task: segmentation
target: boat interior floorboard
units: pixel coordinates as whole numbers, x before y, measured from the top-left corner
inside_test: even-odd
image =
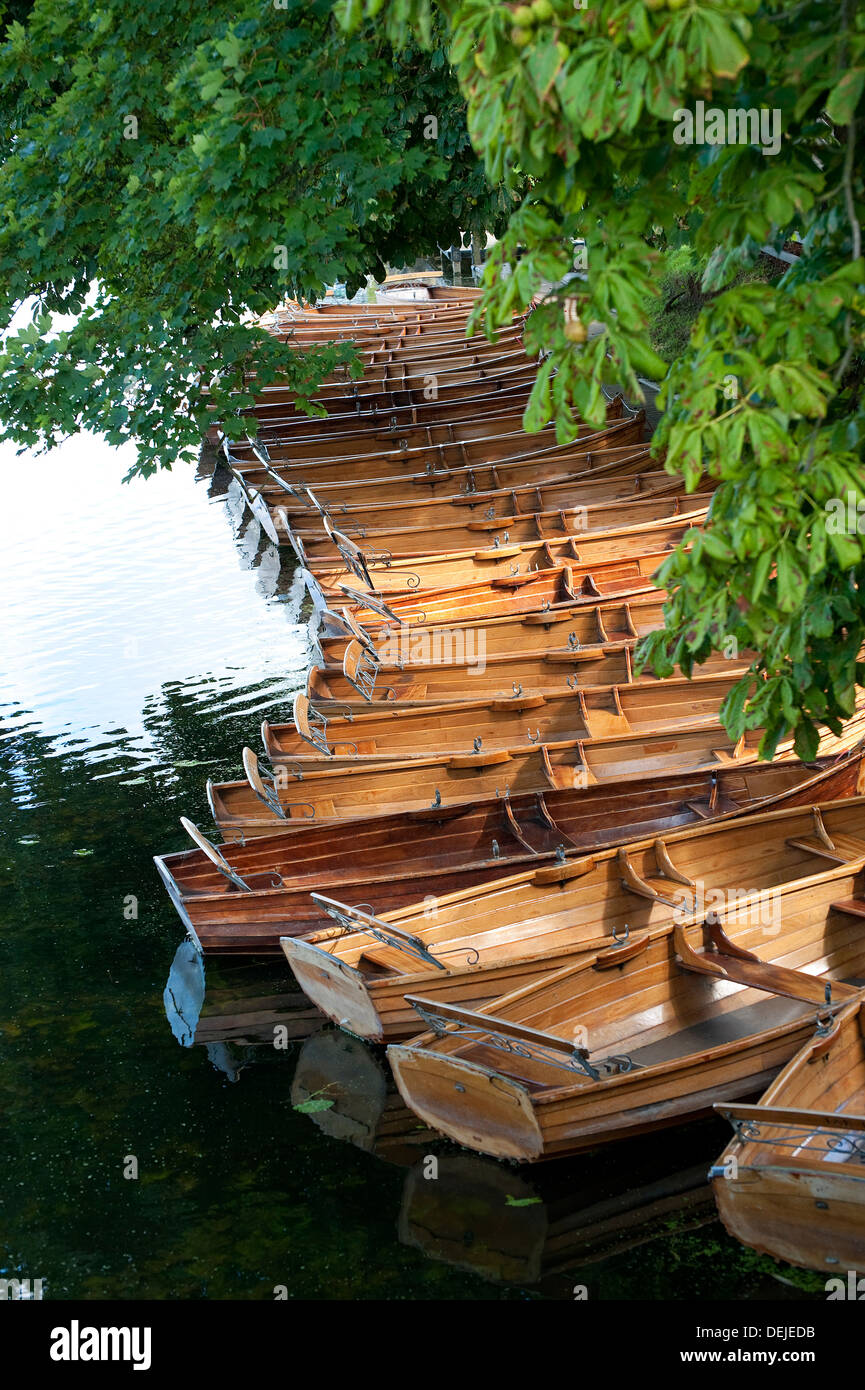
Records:
[[[677,1031],[644,1047],[629,1051],[627,1055],[635,1065],[646,1067],[662,1063],[742,1039],[759,1031],[792,1022],[815,1011],[814,1004],[775,996],[771,996],[728,1013],[717,1014],[698,1023]],[[597,1058],[591,1057],[592,1064],[596,1064]]]

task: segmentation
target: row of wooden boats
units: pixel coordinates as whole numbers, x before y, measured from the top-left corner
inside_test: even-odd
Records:
[[[179,914],[199,949],[238,955],[284,955],[311,1005],[351,1034],[384,1044],[402,1103],[429,1128],[485,1155],[530,1161],[575,1154],[700,1117],[719,1105],[735,1127],[734,1142],[712,1172],[718,1206],[728,1227],[748,1243],[807,1266],[865,1268],[865,752],[865,707],[838,734],[825,730],[814,765],[802,766],[784,741],[770,765],[757,761],[758,730],[733,743],[719,719],[724,698],[750,667],[751,653],[725,649],[691,677],[654,678],[635,663],[635,643],[664,622],[654,571],[674,546],[691,543],[712,514],[709,482],[689,494],[650,457],[642,417],[611,399],[606,423],[562,449],[548,431],[528,437],[518,423],[534,372],[517,321],[489,342],[465,338],[470,294],[405,306],[290,307],[273,329],[300,345],[351,339],[360,349],[363,376],[337,371],[317,395],[323,416],[302,416],[283,387],[257,389],[248,438],[220,441],[225,464],[269,536],[293,547],[316,614],[316,654],[291,712],[262,725],[268,771],[252,748],[243,749],[243,779],[207,785],[208,802],[222,845],[184,818],[193,847],[155,861]]]

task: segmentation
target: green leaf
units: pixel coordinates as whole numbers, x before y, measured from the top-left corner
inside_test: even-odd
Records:
[[[832,89],[826,103],[826,111],[829,118],[835,125],[848,125],[856,112],[865,84],[865,67],[856,67],[847,70]]]
[[[311,1096],[305,1101],[299,1103],[292,1106],[293,1110],[299,1113],[306,1114],[310,1114],[319,1113],[333,1107],[335,1101],[319,1096]]]

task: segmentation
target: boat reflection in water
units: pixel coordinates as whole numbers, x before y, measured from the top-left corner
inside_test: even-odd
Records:
[[[298,989],[288,972],[258,963],[209,965],[206,989],[203,957],[191,942],[186,941],[176,950],[163,996],[167,1019],[177,1041],[184,1047],[203,1046],[212,1064],[234,1082],[242,1070],[253,1063],[282,1062],[297,1055],[294,1044],[322,1025],[323,1017]]]
[[[672,1160],[669,1139],[659,1135],[623,1144],[613,1153],[593,1154],[528,1170],[463,1152],[421,1122],[403,1103],[377,1049],[337,1029],[325,1028],[311,1035],[300,1047],[291,1095],[295,1107],[318,1101],[330,1104],[309,1108],[309,1118],[327,1137],[347,1142],[387,1162],[407,1168],[398,1220],[399,1241],[433,1258],[497,1283],[534,1284],[576,1266],[600,1261],[661,1238],[694,1230],[717,1220],[707,1174],[722,1128],[716,1121],[707,1121],[677,1135]]]
[[[304,1107],[317,1100],[331,1102],[325,1106],[311,1106],[308,1113],[318,1128],[329,1137],[347,1142],[387,1162],[403,1166],[413,1165],[420,1155],[446,1144],[403,1103],[384,1060],[379,1060],[372,1048],[358,1039],[328,1026],[309,1037],[299,1049],[291,1094],[292,1105]]]
[[[669,1139],[643,1139],[619,1147],[614,1154],[606,1152],[528,1170],[467,1153],[439,1156],[436,1176],[431,1164],[418,1163],[407,1175],[399,1218],[399,1240],[432,1258],[472,1272],[494,1282],[534,1284],[564,1272],[616,1256],[656,1240],[691,1231],[717,1220],[707,1176],[707,1158],[718,1132],[711,1122],[677,1137],[673,1154]]]

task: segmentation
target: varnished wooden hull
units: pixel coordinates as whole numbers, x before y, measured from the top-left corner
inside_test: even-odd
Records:
[[[467,505],[483,502],[488,492],[552,481],[563,481],[582,472],[634,458],[643,460],[643,469],[650,467],[647,448],[642,442],[642,418],[622,420],[613,417],[602,430],[583,426],[573,444],[560,446],[548,432],[535,437],[519,432],[491,436],[488,430],[477,439],[431,443],[425,440],[408,449],[388,447],[384,439],[379,450],[347,455],[353,435],[340,442],[339,436],[333,436],[325,457],[294,457],[294,448],[268,450],[270,457],[267,468],[254,456],[250,461],[230,450],[239,472],[275,505],[282,495],[294,511],[305,495],[295,496],[289,489],[313,488],[321,501],[335,512],[363,504],[376,508],[388,502],[420,501],[427,497],[465,497]]]
[[[364,504],[345,513],[339,507],[331,516],[333,523],[356,541],[371,540],[378,529],[416,528],[429,525],[440,529],[447,525],[473,527],[476,533],[495,533],[503,524],[578,506],[588,507],[676,493],[676,484],[661,470],[649,470],[632,474],[629,470],[610,469],[587,473],[573,481],[535,486],[518,492],[510,487],[488,492],[476,497],[463,494],[441,500],[434,497],[422,500],[413,497],[387,504]],[[308,550],[307,541],[325,535],[322,517],[308,507],[284,507],[294,532]]]
[[[847,1007],[825,1037],[809,1040],[766,1091],[759,1105],[731,1109],[727,1114],[739,1131],[712,1170],[712,1186],[719,1213],[729,1233],[760,1252],[821,1273],[840,1282],[826,1292],[837,1299],[851,1298],[848,1271],[865,1274],[865,1005],[857,1002]],[[865,1291],[854,1279],[852,1296],[860,1298]]]
[[[760,731],[751,732],[734,746],[719,724],[708,724],[701,718],[695,727],[651,735],[634,734],[587,739],[571,745],[494,753],[484,756],[445,755],[368,769],[350,767],[304,774],[302,781],[283,776],[273,788],[273,804],[266,804],[248,776],[248,781],[206,785],[212,814],[225,839],[253,837],[304,825],[311,819],[323,825],[372,816],[402,812],[411,814],[470,805],[480,798],[542,792],[552,789],[628,782],[639,776],[755,761]],[[862,712],[847,723],[840,738],[826,732],[820,744],[821,754],[848,751],[862,738]],[[791,740],[779,744],[779,757],[792,756]],[[278,799],[281,815],[274,808]]]
[[[797,762],[764,764],[699,773],[663,773],[654,778],[639,778],[625,786],[548,792],[541,803],[534,797],[514,797],[507,808],[495,797],[442,819],[427,813],[419,817],[383,816],[330,828],[313,826],[222,847],[226,860],[249,887],[239,892],[199,849],[162,856],[155,860],[185,926],[204,952],[280,955],[279,937],[321,930],[329,922],[310,895],[315,890],[347,902],[368,902],[378,916],[405,908],[428,896],[437,898],[512,874],[524,865],[550,863],[562,844],[569,856],[653,834],[664,834],[713,817],[741,814],[770,798],[772,805],[802,805],[814,800],[833,800],[865,791],[861,754],[853,754],[814,773]]]
[[[825,981],[833,984],[832,1014],[845,1000],[861,999],[865,960],[861,921],[832,905],[861,891],[862,861],[781,887],[782,925],[775,937],[748,922],[743,904],[717,912],[732,949],[718,955],[699,950],[706,932],[698,926],[654,933],[642,953],[623,963],[614,980],[598,973],[593,955],[500,999],[442,1038],[433,1031],[388,1053],[402,1097],[423,1121],[464,1145],[496,1156],[531,1161],[573,1152],[684,1121],[762,1089],[814,1033]],[[595,1076],[569,1074],[563,1058],[580,1056],[578,1028],[595,1060]],[[516,1043],[528,1030],[532,1038],[540,1037],[562,1061],[553,1066],[534,1044]],[[755,952],[756,964],[739,963],[734,952]],[[429,1019],[442,1005],[418,1003]],[[721,979],[704,973],[721,963]]]
[[[717,720],[719,704],[730,684],[748,669],[748,656],[736,663],[712,659],[689,679],[634,679],[630,644],[585,650],[578,655],[595,659],[576,660],[570,651],[540,654],[531,652],[488,660],[470,649],[471,661],[380,668],[371,703],[357,697],[356,688],[346,679],[354,699],[313,671],[309,689],[332,693],[321,705],[297,697],[294,724],[262,724],[262,740],[270,762],[311,771],[340,767],[380,766],[445,753],[474,756],[479,765],[488,754],[618,735],[674,733]],[[336,708],[323,725],[308,722],[307,714],[330,709],[333,700]],[[321,739],[330,752],[322,753]]]
[[[706,492],[686,496],[684,488],[668,483],[640,498],[625,495],[615,499],[594,501],[589,495],[583,503],[518,517],[496,519],[493,525],[483,522],[440,523],[432,519],[427,525],[387,530],[364,530],[348,537],[366,554],[386,554],[394,560],[420,558],[424,563],[429,556],[446,553],[453,558],[475,551],[479,544],[485,548],[527,545],[573,537],[578,547],[593,535],[623,526],[646,525],[674,516],[686,508],[689,512],[709,506],[713,494]],[[339,563],[339,542],[309,530],[303,536],[292,526],[294,534],[300,534],[308,564],[313,569]],[[331,523],[340,535],[341,518],[337,516]]]
[[[591,574],[593,565],[609,561],[639,560],[651,553],[668,553],[681,543],[689,530],[705,521],[705,509],[692,513],[677,511],[671,502],[669,515],[643,524],[589,533],[585,536],[541,542],[479,546],[473,550],[394,561],[369,557],[369,573],[376,590],[388,603],[400,597],[425,601],[455,588],[520,587],[535,571],[567,565],[573,574]],[[344,587],[364,586],[364,579],[342,561],[336,564],[316,563],[312,570],[327,599],[338,603]]]
[[[742,882],[757,904],[766,919],[775,908],[778,885],[806,877],[827,860],[790,846],[806,841],[811,825],[811,811],[789,807],[757,817],[679,831],[659,842],[637,842],[591,859],[525,871],[496,883],[418,902],[414,908],[382,916],[384,936],[380,942],[360,917],[355,931],[334,939],[326,935],[306,941],[286,939],[282,945],[301,987],[324,1013],[357,1035],[378,1041],[410,1036],[417,1028],[409,996],[474,1008],[565,968],[581,953],[600,950],[594,969],[617,972],[641,942],[641,933],[658,932],[663,924],[696,921]],[[828,813],[833,826],[852,826],[858,833],[865,863],[865,798],[834,805]],[[429,953],[424,960],[402,943],[405,933]],[[702,883],[700,892],[684,892],[677,882]],[[671,858],[679,879],[669,877],[665,868]],[[621,944],[626,936],[635,938],[632,946]],[[390,940],[388,927],[400,933]]]
[[[663,623],[664,590],[655,589],[620,602],[567,601],[556,604],[556,612],[542,607],[526,612],[514,608],[513,613],[485,617],[483,624],[485,661],[527,652],[570,650],[576,641],[582,647],[621,643],[640,638]],[[463,652],[467,638],[464,629],[477,620],[472,615],[455,614],[452,622],[446,625],[433,623],[391,624],[379,618],[365,625],[348,624],[343,614],[336,615],[336,622],[325,623],[317,635],[317,646],[322,659],[319,665],[333,670],[342,667],[348,644],[359,637],[375,654],[380,664],[400,665],[405,669],[427,665],[431,654],[452,653],[462,631]]]

